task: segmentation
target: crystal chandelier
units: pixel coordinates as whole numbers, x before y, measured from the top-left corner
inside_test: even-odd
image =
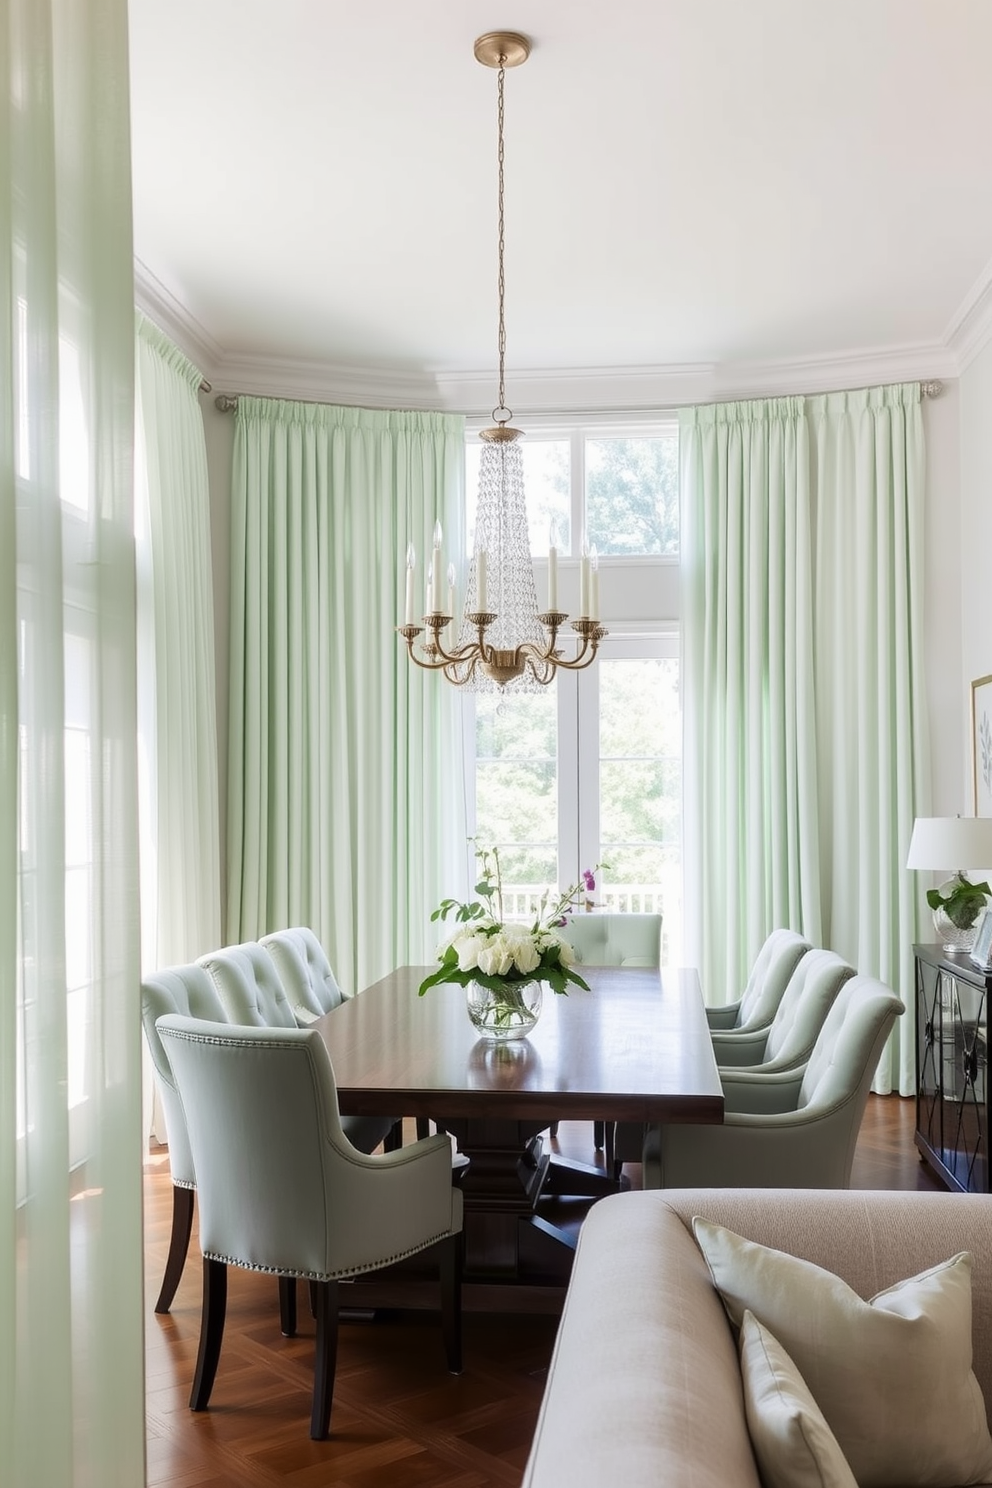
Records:
[[[567,659],[559,648],[559,633],[569,619],[558,603],[558,553],[553,541],[549,548],[547,608],[539,613],[528,535],[520,431],[510,426],[512,411],[505,406],[504,143],[504,70],[527,61],[530,41],[520,33],[496,32],[479,37],[473,49],[479,63],[498,70],[498,246],[499,366],[498,405],[492,412],[494,426],[481,431],[482,447],[474,552],[469,568],[461,626],[455,620],[455,566],[447,568],[447,593],[442,597],[442,533],[439,523],[434,529],[432,559],[428,569],[426,611],[419,626],[415,621],[416,559],[412,545],[407,554],[405,623],[397,628],[415,665],[440,672],[452,683],[480,691],[512,687],[514,691],[532,691],[551,682],[558,668],[580,670],[591,663],[606,632],[599,622],[597,562],[594,555],[584,553],[580,561],[580,616],[570,624],[577,637],[575,654]]]

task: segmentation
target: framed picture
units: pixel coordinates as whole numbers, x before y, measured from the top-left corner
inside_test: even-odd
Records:
[[[992,675],[977,679],[971,683],[971,711],[973,766],[974,816],[992,817]]]
[[[992,909],[987,908],[983,913],[981,918],[973,947],[970,953],[970,958],[977,967],[986,972],[992,971]]]

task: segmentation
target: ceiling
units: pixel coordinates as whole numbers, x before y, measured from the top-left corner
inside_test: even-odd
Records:
[[[488,29],[519,29],[533,40],[530,61],[506,75],[507,394],[563,402],[610,378],[625,397],[653,397],[701,375],[714,388],[825,386],[894,375],[953,376],[984,339],[992,292],[992,4],[987,0],[460,0],[130,0],[134,217],[139,302],[169,324],[208,374],[252,391],[319,389],[329,368],[362,384],[421,390],[420,402],[494,403],[496,358],[496,75],[474,61],[473,40]]]

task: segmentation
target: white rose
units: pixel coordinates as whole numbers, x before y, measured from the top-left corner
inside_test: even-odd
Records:
[[[505,976],[510,970],[513,964],[513,949],[502,931],[487,940],[480,950],[478,956],[478,966],[485,974],[493,976]]]
[[[465,972],[475,969],[480,963],[480,953],[485,943],[484,939],[476,935],[463,935],[455,938],[452,943],[457,955],[459,970]]]
[[[559,953],[560,965],[567,966],[574,964],[574,952],[569,943],[556,934],[551,933],[546,936],[546,945],[551,946],[557,946]]]
[[[532,973],[540,964],[540,954],[534,943],[532,936],[528,935],[515,941],[513,951],[513,959],[518,970],[523,974]]]

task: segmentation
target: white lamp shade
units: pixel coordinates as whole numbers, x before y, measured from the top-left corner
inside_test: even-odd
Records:
[[[950,872],[992,866],[992,818],[966,817],[946,818],[916,818],[907,860],[906,868]]]

